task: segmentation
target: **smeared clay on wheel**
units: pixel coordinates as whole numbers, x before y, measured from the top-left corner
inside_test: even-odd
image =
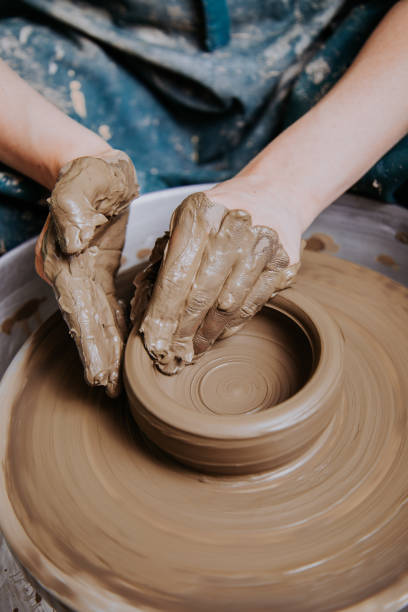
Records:
[[[245,210],[230,210],[208,198],[206,194],[199,192],[187,197],[173,213],[168,236],[158,241],[150,259],[150,264],[144,274],[135,279],[136,290],[132,307],[132,318],[142,333],[146,348],[159,369],[165,374],[175,374],[202,354],[218,339],[233,334],[255,315],[276,292],[289,286],[299,268],[299,262],[289,266],[289,257],[280,242],[277,232],[265,226],[252,226],[251,217]],[[147,306],[146,313],[142,317],[143,309]],[[151,301],[147,304],[147,295]]]
[[[102,610],[235,611],[313,612],[317,610],[396,611],[408,602],[408,478],[408,380],[405,372],[408,361],[408,290],[373,271],[322,254],[306,253],[295,289],[317,300],[337,322],[345,339],[344,398],[324,432],[306,452],[278,469],[248,476],[208,476],[177,463],[147,442],[139,433],[123,399],[113,401],[84,384],[75,349],[57,318],[51,319],[33,338],[24,355],[16,360],[1,386],[0,445],[3,470],[0,484],[1,526],[15,553],[41,583],[78,612]],[[228,433],[228,422],[238,415],[215,415]],[[239,415],[245,423],[261,413]]]

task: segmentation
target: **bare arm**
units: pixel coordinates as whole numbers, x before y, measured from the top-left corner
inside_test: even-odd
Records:
[[[207,195],[228,207],[241,206],[250,212],[255,224],[264,224],[277,230],[293,261],[298,257],[299,237],[294,235],[305,230],[319,213],[350,187],[408,131],[408,0],[403,0],[392,8],[376,29],[344,76],[317,105],[277,137],[234,178],[215,187]]]
[[[173,218],[169,244],[141,327],[146,347],[160,369],[167,373],[175,372],[209,347],[215,340],[234,331],[260,309],[275,292],[286,287],[296,272],[300,254],[301,235],[319,213],[353,184],[408,131],[408,0],[395,5],[370,38],[347,73],[317,105],[275,139],[235,177],[183,202]],[[210,203],[225,210],[239,208],[250,213],[256,231],[269,228],[275,231],[274,242],[279,247],[264,259],[256,257],[257,245],[256,236],[243,239],[239,233],[240,254],[236,261],[231,264],[217,245],[222,242],[227,213],[218,228],[205,230],[195,251],[194,270],[187,275],[174,264],[183,259],[176,254],[193,251],[194,245],[188,223],[197,220],[197,226],[204,227],[208,210],[214,216]],[[133,302],[136,313],[138,295],[146,295],[146,288],[140,283]],[[170,291],[177,296],[176,308],[169,309]],[[240,216],[239,231],[248,220]],[[267,252],[264,236],[262,256]]]
[[[0,161],[28,176],[49,189],[54,187],[60,168],[69,161],[80,156],[101,154],[110,150],[110,146],[99,136],[67,116],[33,89],[0,59]]]
[[[0,160],[40,183],[52,191],[49,201],[50,215],[37,244],[36,265],[39,275],[52,284],[62,313],[79,350],[84,366],[86,380],[92,385],[103,385],[112,397],[120,392],[120,369],[127,328],[122,305],[115,297],[114,277],[119,265],[125,235],[129,204],[139,191],[132,162],[125,153],[113,150],[104,140],[63,113],[34,90],[0,60]]]

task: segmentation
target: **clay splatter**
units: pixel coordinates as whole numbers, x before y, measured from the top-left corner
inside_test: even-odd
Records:
[[[109,126],[105,124],[101,125],[100,125],[98,129],[98,132],[101,136],[103,138],[106,140],[109,140],[112,136],[112,134]]]
[[[23,304],[14,314],[3,321],[0,328],[3,333],[10,335],[14,326],[18,322],[23,321],[29,318],[35,314],[38,311],[39,305],[47,299],[43,297],[41,298],[35,298],[28,301]]]
[[[85,97],[81,90],[81,83],[75,80],[70,82],[71,99],[75,112],[82,118],[86,118],[87,114]]]
[[[397,240],[403,243],[404,244],[408,244],[408,232],[404,231],[400,231],[395,234],[396,241]]]
[[[391,256],[386,254],[380,254],[376,257],[376,261],[388,267],[393,267],[391,268],[397,269],[399,266]]]
[[[379,194],[381,194],[382,190],[382,186],[380,182],[376,179],[374,179],[372,183],[372,185],[374,188],[374,189],[378,190]]]
[[[323,233],[315,233],[306,240],[306,244],[305,249],[317,252],[320,251],[325,251],[334,253],[339,250],[339,245],[335,242],[331,236]]]
[[[150,255],[151,253],[151,249],[145,248],[141,249],[137,252],[137,258],[141,260],[147,259]]]
[[[305,69],[306,73],[313,83],[317,85],[321,83],[330,73],[331,69],[328,63],[322,58],[318,58],[310,63]]]

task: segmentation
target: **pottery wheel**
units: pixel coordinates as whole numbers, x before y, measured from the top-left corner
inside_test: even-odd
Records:
[[[4,471],[1,495],[3,530],[17,557],[42,585],[75,610],[271,610],[300,611],[337,610],[366,600],[376,602],[379,610],[396,610],[406,602],[408,558],[408,376],[408,290],[373,271],[323,254],[307,253],[296,288],[324,305],[340,326],[345,339],[345,398],[325,432],[305,455],[275,471],[248,476],[206,476],[178,464],[145,441],[134,424],[123,398],[114,402],[84,384],[76,352],[58,315],[51,318],[36,334],[6,376],[2,386],[1,449]]]

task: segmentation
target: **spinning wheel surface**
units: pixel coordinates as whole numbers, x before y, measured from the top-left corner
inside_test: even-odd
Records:
[[[407,475],[408,455],[408,290],[373,271],[323,254],[307,253],[296,288],[323,305],[339,325],[345,338],[344,397],[331,423],[306,454],[276,470],[248,476],[207,476],[178,464],[148,443],[137,430],[123,397],[115,402],[85,385],[75,350],[58,315],[51,318],[34,336],[13,363],[1,386],[2,527],[14,553],[40,583],[64,602],[76,610],[282,610],[302,612],[339,609],[365,601],[390,610],[400,609],[408,592],[408,480]]]

